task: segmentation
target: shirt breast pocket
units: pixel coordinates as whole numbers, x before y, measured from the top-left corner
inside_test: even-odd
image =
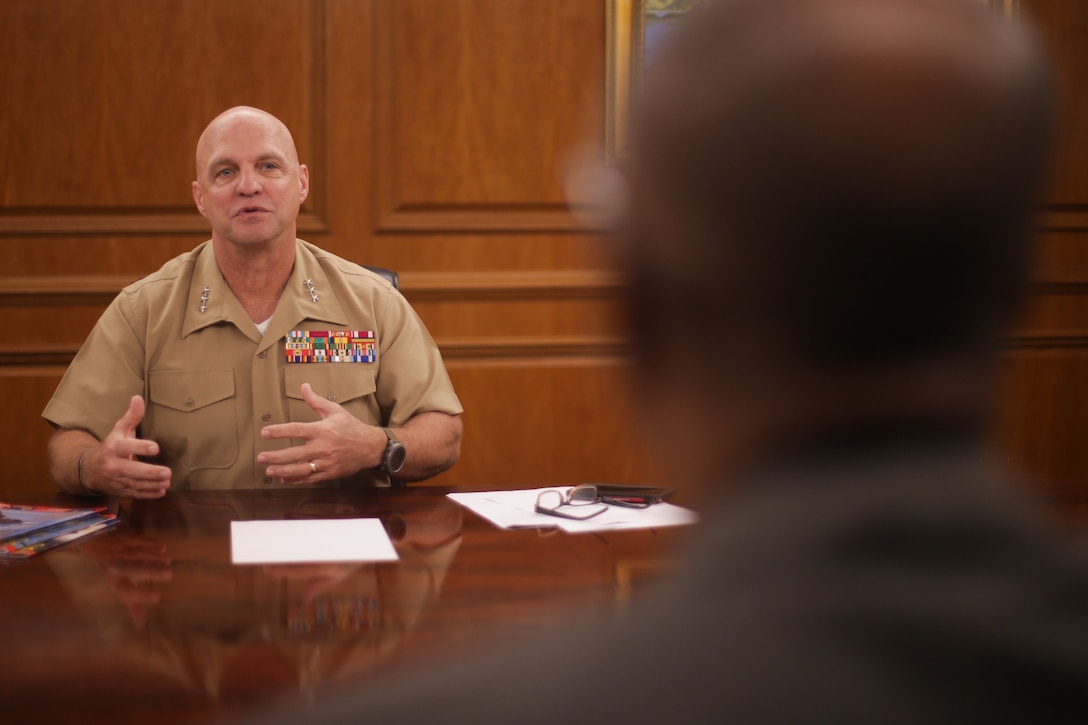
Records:
[[[309,383],[317,395],[342,406],[352,415],[361,421],[370,425],[381,425],[382,414],[374,394],[376,390],[375,372],[372,365],[357,363],[298,363],[287,365],[284,369],[284,393],[287,398],[290,418],[292,422],[312,422],[321,418],[302,398],[301,387],[302,383]]]
[[[150,372],[148,397],[150,402],[143,429],[144,436],[157,441],[164,455],[179,462],[188,469],[228,468],[236,462],[239,453],[238,430],[235,406],[235,382],[233,369],[205,369],[201,370],[163,370]]]

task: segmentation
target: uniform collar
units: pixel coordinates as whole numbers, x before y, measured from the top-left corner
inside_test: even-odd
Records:
[[[347,319],[324,271],[313,252],[300,240],[296,240],[295,260],[292,272],[275,310],[266,338],[278,339],[305,320],[318,321],[341,327],[347,325]],[[225,281],[216,261],[212,245],[209,240],[198,250],[190,285],[181,333],[183,338],[196,331],[223,322],[231,323],[256,342],[260,341],[260,334]]]
[[[190,283],[181,333],[182,339],[195,331],[223,322],[230,322],[236,325],[246,319],[245,312],[227,285],[215,259],[212,242],[207,240],[198,250]]]
[[[295,264],[275,312],[269,330],[270,335],[281,337],[292,329],[297,329],[297,324],[305,320],[319,321],[343,328],[349,322],[320,263],[311,248],[300,240],[296,240]]]

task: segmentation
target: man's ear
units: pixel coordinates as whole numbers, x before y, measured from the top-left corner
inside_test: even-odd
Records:
[[[309,180],[308,169],[305,164],[300,164],[299,169],[300,199],[300,204],[305,201],[308,195],[309,187]]]
[[[199,182],[193,180],[192,185],[193,199],[198,210],[201,215],[206,217],[203,201],[203,194]]]

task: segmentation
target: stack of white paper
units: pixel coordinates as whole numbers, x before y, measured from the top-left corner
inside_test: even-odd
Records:
[[[380,520],[372,519],[320,519],[231,521],[232,562],[236,564],[281,564],[294,563],[395,561],[398,556]]]

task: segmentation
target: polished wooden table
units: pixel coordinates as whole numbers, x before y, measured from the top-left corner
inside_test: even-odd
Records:
[[[0,567],[0,647],[4,664],[0,685],[0,722],[192,722],[241,713],[274,700],[314,701],[330,686],[378,687],[385,677],[410,676],[414,668],[475,657],[586,617],[617,612],[671,561],[671,553],[690,529],[570,535],[553,531],[501,531],[449,500],[442,489],[425,488],[357,491],[313,490],[172,493],[157,502],[111,502],[123,523],[95,538],[62,546],[25,562]],[[231,520],[379,517],[401,556],[396,563],[354,565],[235,566],[230,562],[229,529]],[[59,494],[20,502],[56,505],[87,505]]]

